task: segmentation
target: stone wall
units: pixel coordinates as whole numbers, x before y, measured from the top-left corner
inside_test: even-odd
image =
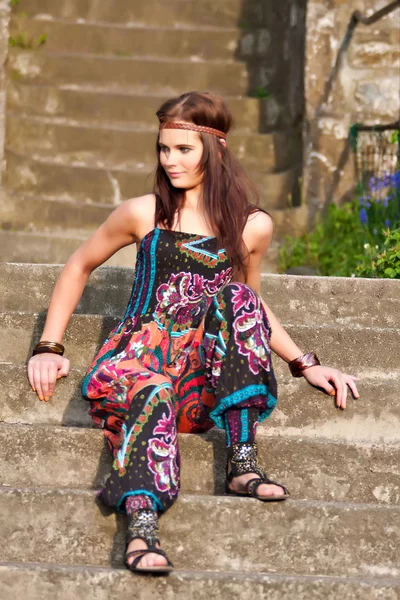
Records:
[[[301,204],[301,180],[303,161],[304,81],[304,61],[306,0],[242,0],[242,12],[239,23],[242,33],[236,56],[238,60],[246,63],[249,75],[249,95],[260,98],[260,117],[259,132],[290,131],[289,142],[282,142],[282,146],[274,148],[277,154],[286,158],[287,166],[293,172],[288,201],[295,205]]]
[[[6,95],[5,91],[6,83],[6,64],[8,49],[8,32],[10,9],[8,0],[1,0],[0,3],[0,182],[3,169],[4,142],[5,124],[5,99]]]
[[[310,216],[319,208],[332,201],[338,202],[350,197],[355,180],[353,156],[348,137],[350,126],[357,121],[365,124],[390,123],[399,118],[399,91],[400,87],[399,52],[400,9],[396,10],[373,25],[367,26],[359,23],[351,35],[346,36],[353,11],[358,10],[367,16],[389,4],[388,0],[308,0],[307,16],[305,87],[306,105],[304,194],[311,209]]]

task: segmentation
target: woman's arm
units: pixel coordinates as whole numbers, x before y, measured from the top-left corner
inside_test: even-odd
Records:
[[[151,194],[143,197],[125,201],[114,210],[108,218],[87,241],[82,244],[70,257],[60,273],[52,293],[44,327],[40,341],[51,341],[61,343],[70,319],[79,302],[88,279],[92,271],[102,264],[121,248],[133,243],[139,239],[136,232],[144,218],[145,209],[149,215],[149,202],[154,202]],[[28,376],[31,386],[37,393],[40,399],[48,400],[54,391],[56,379],[69,373],[69,361],[65,358],[49,353],[34,355],[28,362]]]
[[[271,243],[273,232],[273,224],[271,218],[264,213],[260,212],[255,215],[251,215],[243,233],[243,239],[249,251],[245,281],[256,293],[260,295],[260,277],[261,261]],[[305,379],[312,385],[323,389],[332,396],[336,395],[336,403],[338,407],[345,408],[347,396],[347,385],[351,390],[355,398],[360,397],[354,381],[359,379],[342,373],[338,370],[320,365],[307,368],[302,373]],[[272,310],[260,296],[261,302],[265,309],[271,328],[271,349],[287,363],[305,354],[296,344],[282,326]]]

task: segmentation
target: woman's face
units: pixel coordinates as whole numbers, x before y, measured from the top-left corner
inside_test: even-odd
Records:
[[[170,180],[172,185],[177,188],[192,189],[196,187],[202,182],[204,174],[197,171],[200,163],[203,151],[203,145],[198,133],[194,131],[167,129],[162,129],[160,133],[159,146],[160,144],[160,162]]]

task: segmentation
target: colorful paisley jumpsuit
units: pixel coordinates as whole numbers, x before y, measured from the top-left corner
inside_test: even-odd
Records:
[[[226,416],[230,410],[237,415],[238,436],[245,442],[248,436],[247,408],[257,408],[256,423],[268,417],[276,404],[276,382],[271,363],[269,322],[258,295],[247,285],[232,282],[232,270],[225,249],[217,249],[217,238],[155,228],[143,238],[138,252],[132,292],[123,318],[111,332],[93,361],[85,376],[82,387],[83,396],[91,403],[90,413],[95,425],[102,428],[113,454],[113,462],[111,472],[99,495],[106,505],[125,513],[124,501],[131,496],[147,496],[156,510],[165,511],[177,498],[180,482],[180,461],[177,432],[202,433],[215,425],[226,430]]]

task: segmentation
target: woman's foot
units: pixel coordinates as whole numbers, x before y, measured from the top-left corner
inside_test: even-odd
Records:
[[[228,487],[231,491],[241,493],[246,493],[246,485],[249,480],[261,477],[256,473],[247,473],[242,475],[235,477],[228,483]],[[283,489],[280,485],[262,483],[257,488],[257,494],[262,498],[267,498],[278,497],[284,495],[285,493]]]
[[[172,570],[173,566],[160,548],[159,539],[159,532],[157,511],[151,508],[141,508],[128,515],[129,519],[126,542],[127,540],[127,545],[125,555],[125,564],[129,570],[143,572],[161,572],[166,573]]]
[[[146,553],[141,559],[136,566],[138,568],[147,568],[154,567],[167,566],[168,562],[166,558],[158,554],[152,553]],[[148,546],[144,540],[140,539],[133,539],[129,544],[126,551],[127,555],[130,552],[137,550],[147,550]],[[138,554],[127,559],[127,564],[131,565],[134,560],[135,560],[136,556],[140,556],[140,552]],[[160,548],[160,544],[155,543],[156,548]]]

